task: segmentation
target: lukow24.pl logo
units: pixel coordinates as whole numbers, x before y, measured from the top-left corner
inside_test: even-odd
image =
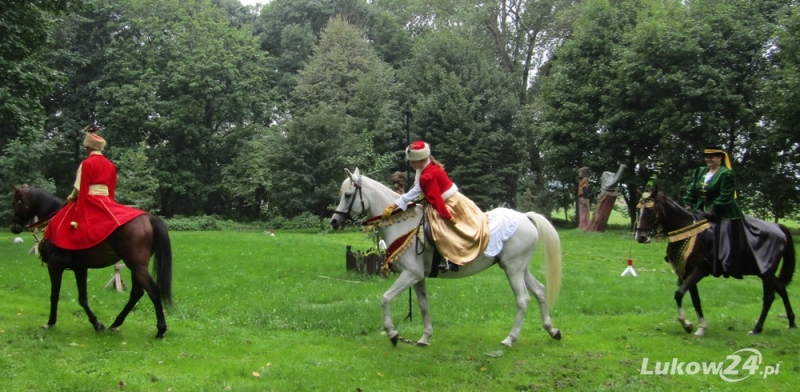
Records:
[[[670,361],[651,364],[649,358],[643,358],[640,375],[719,375],[722,380],[729,382],[738,382],[755,375],[765,378],[771,375],[779,375],[780,363],[762,366],[762,355],[758,350],[751,348],[745,348],[728,355],[724,361],[713,362],[699,361],[687,362],[674,358]]]

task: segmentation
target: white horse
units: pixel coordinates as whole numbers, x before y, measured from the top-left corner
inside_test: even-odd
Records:
[[[509,210],[518,224],[516,232],[504,242],[502,252],[493,258],[482,254],[478,259],[460,267],[457,272],[449,271],[441,275],[442,278],[461,278],[473,275],[497,263],[503,269],[516,298],[517,312],[514,324],[509,334],[501,343],[510,347],[518,338],[530,299],[528,290],[534,295],[539,305],[543,327],[552,338],[559,340],[562,332],[552,326],[548,308],[554,304],[560,288],[561,274],[561,252],[559,235],[544,216],[531,212],[525,214]],[[395,346],[400,336],[393,323],[390,310],[391,301],[405,290],[414,286],[424,325],[423,337],[417,342],[417,346],[427,346],[433,333],[424,278],[431,272],[434,246],[426,243],[423,253],[417,254],[414,242],[391,265],[391,269],[401,274],[382,298],[385,331]],[[341,198],[337,208],[331,219],[331,225],[338,229],[343,228],[346,220],[363,215],[373,216],[380,215],[384,208],[392,203],[398,196],[395,192],[378,182],[360,174],[357,168],[353,173],[346,169],[348,178],[343,181],[341,188]],[[416,205],[413,212],[405,211],[407,219],[390,219],[392,223],[384,221],[379,226],[380,235],[390,244],[404,234],[417,227],[423,214],[422,206]],[[545,294],[545,288],[527,269],[540,236],[544,246],[548,286]]]

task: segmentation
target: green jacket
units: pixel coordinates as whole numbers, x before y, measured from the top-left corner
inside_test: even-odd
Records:
[[[720,219],[728,219],[730,220],[743,218],[743,214],[734,196],[736,189],[736,177],[734,172],[726,167],[721,166],[708,183],[705,183],[705,176],[710,169],[706,166],[693,171],[692,180],[683,199],[686,205],[690,205],[694,211],[700,209],[704,211],[713,210],[718,215]]]

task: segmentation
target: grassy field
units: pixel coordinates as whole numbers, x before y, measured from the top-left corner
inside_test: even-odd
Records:
[[[275,237],[253,232],[171,232],[174,255],[174,281],[175,307],[166,314],[169,329],[164,340],[156,340],[153,306],[145,296],[118,332],[94,333],[78,303],[73,276],[67,271],[62,290],[58,326],[42,331],[48,312],[49,280],[37,257],[26,253],[31,245],[31,235],[23,235],[24,244],[13,244],[11,233],[0,233],[0,391],[17,391],[536,391],[559,390],[665,391],[678,390],[792,390],[800,374],[800,330],[789,330],[782,304],[776,301],[761,336],[747,336],[760,311],[761,281],[751,277],[744,280],[706,279],[699,285],[709,326],[705,338],[687,336],[676,322],[673,295],[676,279],[663,259],[665,243],[642,245],[632,242],[624,231],[589,234],[563,229],[564,274],[561,295],[552,313],[555,326],[563,331],[562,341],[551,340],[541,328],[537,308],[531,307],[520,339],[511,350],[498,344],[510,331],[515,311],[514,298],[499,267],[463,280],[429,280],[428,285],[434,332],[430,348],[402,344],[394,348],[382,332],[380,298],[395,279],[364,278],[345,271],[345,244],[364,250],[372,244],[359,231],[323,234],[278,231]],[[726,382],[718,375],[641,375],[642,361],[648,357],[648,372],[659,362],[734,362],[726,357],[743,348],[758,349],[763,359],[753,375],[737,383]],[[89,302],[101,320],[109,326],[129,295],[102,288],[113,274],[112,268],[89,271]],[[402,336],[416,340],[423,334],[415,300],[413,322],[403,320],[408,311],[407,293],[394,301],[393,314]],[[628,258],[633,258],[639,277],[620,277]],[[543,279],[541,254],[537,253],[532,264],[533,274]],[[792,285],[789,294],[800,310],[799,287]],[[691,320],[697,322],[687,295],[685,305]],[[779,372],[764,378],[768,365]],[[749,374],[739,363],[737,377]],[[127,270],[122,271],[126,282],[131,281]]]

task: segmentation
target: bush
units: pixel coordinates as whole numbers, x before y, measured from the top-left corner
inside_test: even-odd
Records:
[[[275,217],[264,225],[269,229],[320,229],[320,218],[309,212],[304,212],[299,215],[291,219],[291,220],[281,216]]]
[[[176,216],[169,219],[165,219],[168,229],[172,231],[205,231],[228,230],[235,230],[243,228],[241,224],[228,220],[224,220],[214,216],[202,215],[200,216],[188,217]]]

